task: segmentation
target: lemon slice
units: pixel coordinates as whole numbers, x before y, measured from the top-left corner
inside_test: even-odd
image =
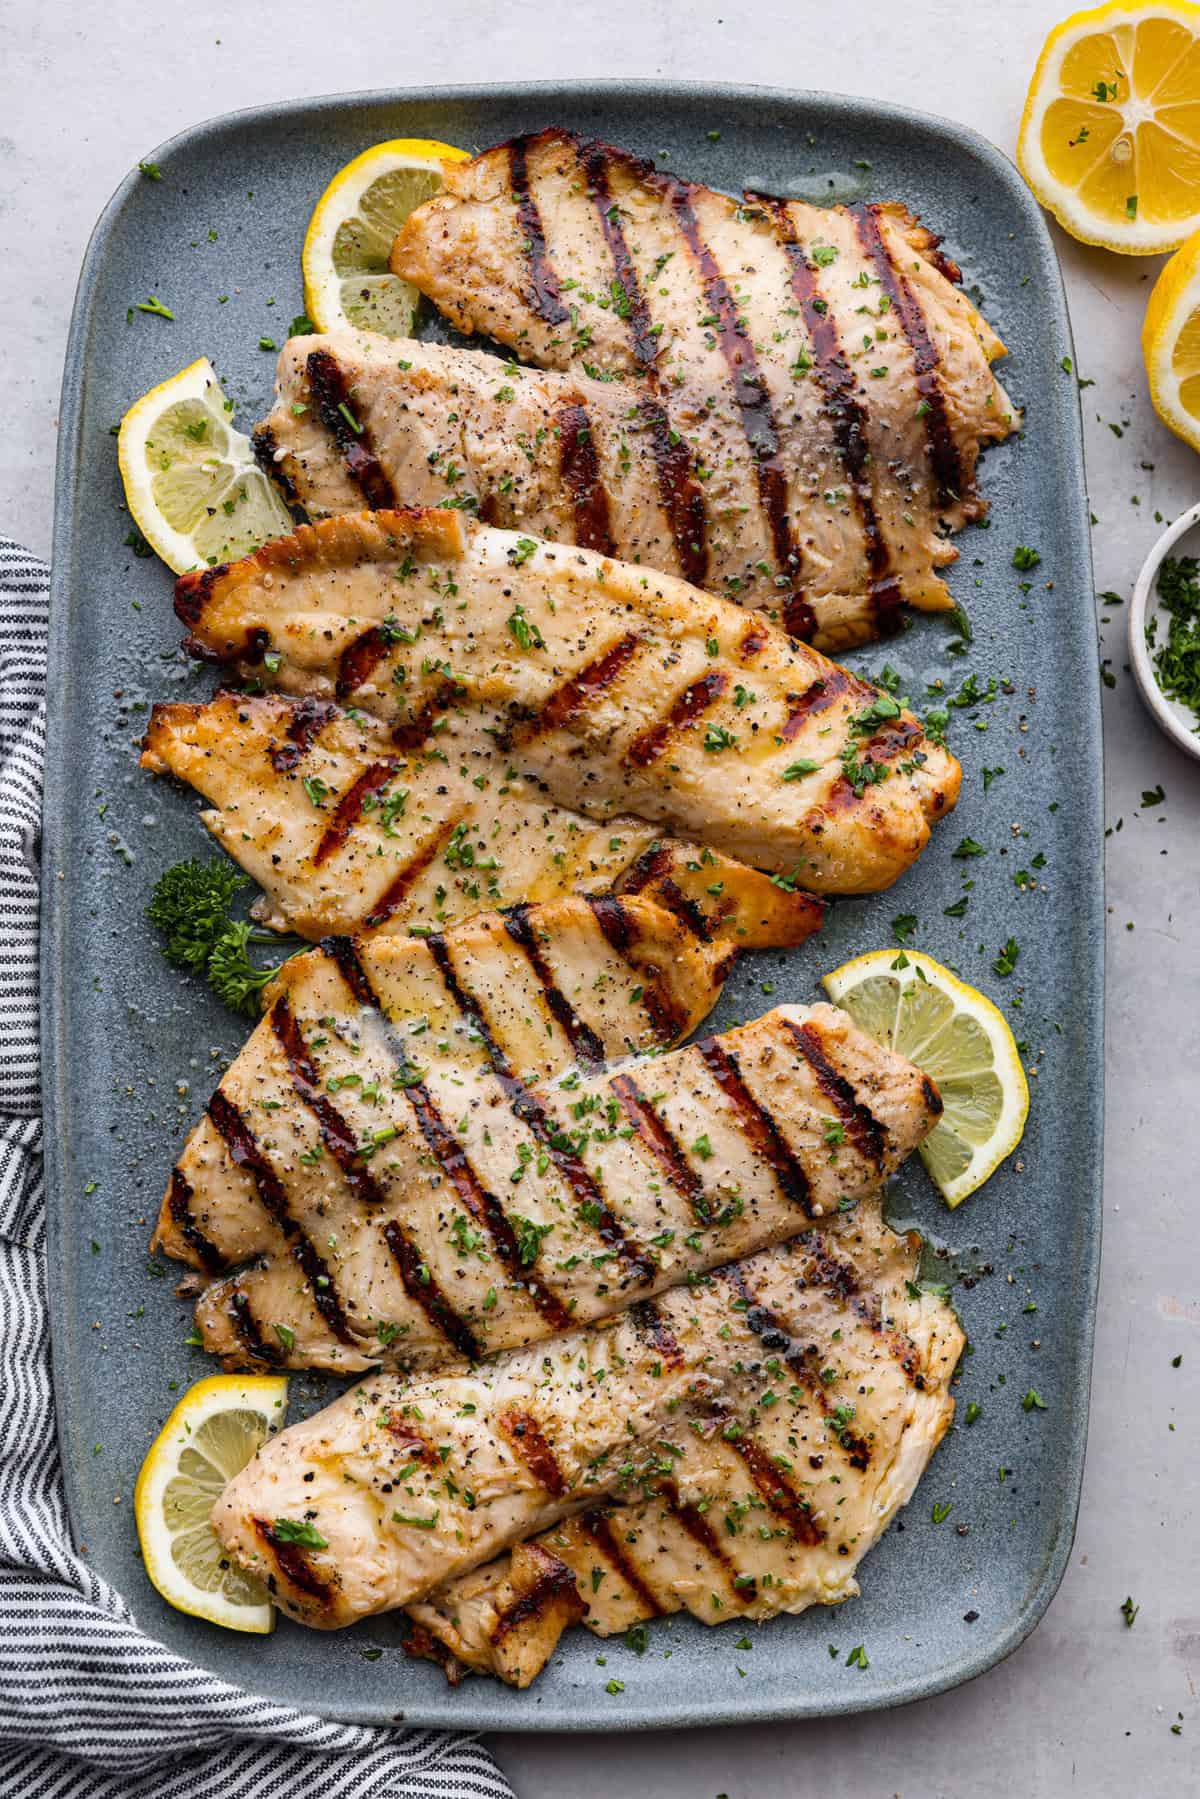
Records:
[[[210,361],[201,359],[149,391],[126,412],[119,429],[118,458],[128,508],[144,537],[175,573],[238,559],[270,539],[291,533],[294,526],[286,507],[256,461],[250,440],[231,425],[232,404],[226,401]]]
[[[1200,231],[1196,232],[1164,267],[1151,294],[1143,324],[1142,345],[1152,402],[1161,420],[1194,448],[1200,451]]]
[[[1183,0],[1112,1],[1109,5],[1073,14],[1049,34],[1033,76],[1022,117],[1017,148],[1017,163],[1039,200],[1074,237],[1125,254],[1143,255],[1175,249],[1200,225],[1200,7]]]
[[[418,298],[417,290],[389,271],[388,261],[394,238],[412,211],[442,188],[442,163],[469,160],[467,152],[432,140],[398,139],[376,145],[345,166],[330,182],[312,214],[302,252],[305,304],[310,319],[323,332],[350,325],[395,337],[410,336]]]
[[[1029,1107],[1028,1085],[1011,1030],[994,1003],[919,951],[887,949],[866,953],[823,977],[825,990],[871,1037],[910,1059],[936,1082],[944,1104],[943,1116],[920,1149],[922,1160],[946,1202],[952,1209],[984,1183],[1021,1140]]]
[[[264,1587],[229,1564],[208,1519],[213,1505],[227,1483],[285,1419],[288,1384],[286,1377],[217,1376],[200,1381],[179,1402],[144,1460],[135,1489],[135,1513],[145,1568],[156,1589],[175,1609],[231,1629],[259,1634],[273,1631],[275,1614]]]

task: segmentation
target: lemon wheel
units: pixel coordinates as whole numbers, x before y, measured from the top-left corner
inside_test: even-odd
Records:
[[[926,954],[890,949],[866,953],[822,978],[825,990],[871,1037],[910,1059],[936,1082],[943,1101],[944,1113],[918,1153],[942,1195],[952,1209],[979,1188],[1021,1141],[1029,1106],[1028,1084],[1009,1025],[993,1003]]]
[[[1151,254],[1177,248],[1200,224],[1200,7],[1185,0],[1112,0],[1111,4],[1073,14],[1049,34],[1035,71],[1024,108],[1017,148],[1018,165],[1038,198],[1077,239],[1127,254]]]
[[[1200,451],[1200,233],[1199,229],[1162,270],[1149,301],[1143,327],[1142,342],[1151,398],[1161,420],[1194,448]]]
[[[312,214],[302,252],[306,312],[321,332],[353,326],[395,337],[410,336],[419,295],[414,287],[389,271],[389,256],[395,236],[412,211],[440,189],[444,162],[468,160],[467,152],[432,140],[398,139],[376,145],[345,166],[329,184]]]
[[[255,460],[252,444],[231,422],[232,404],[226,400],[210,361],[202,358],[146,393],[124,414],[118,433],[118,458],[128,509],[146,540],[175,573],[237,559],[272,538],[290,533],[294,526],[286,507]]]
[[[135,1514],[145,1568],[156,1589],[175,1609],[231,1629],[264,1635],[273,1629],[275,1614],[265,1588],[229,1563],[209,1521],[212,1506],[228,1482],[285,1419],[288,1385],[285,1377],[216,1376],[195,1384],[178,1404],[145,1459],[135,1488]]]

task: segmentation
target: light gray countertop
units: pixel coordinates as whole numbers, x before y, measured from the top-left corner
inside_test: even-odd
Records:
[[[570,1791],[574,1799],[634,1790],[670,1799],[722,1794],[768,1799],[813,1790],[830,1799],[1088,1795],[1170,1799],[1200,1790],[1200,1536],[1196,1529],[1200,1308],[1197,1166],[1200,1161],[1200,768],[1166,743],[1143,710],[1125,664],[1123,607],[1109,605],[1101,636],[1116,684],[1105,692],[1109,931],[1105,1239],[1089,1451],[1078,1535],[1066,1580],[1039,1630],[1008,1662],[965,1689],[895,1712],[841,1722],[630,1738],[497,1736],[493,1746],[524,1799]],[[994,8],[931,0],[894,6],[766,0],[747,10],[723,0],[608,0],[602,7],[445,0],[433,11],[377,0],[347,0],[335,11],[301,0],[274,11],[196,0],[186,9],[8,0],[0,81],[0,308],[5,323],[6,428],[0,436],[0,527],[48,553],[59,378],[75,280],[90,228],[118,180],[159,141],[205,116],[267,100],[392,84],[593,76],[716,79],[830,89],[898,100],[971,124],[1011,154],[1025,86],[1045,32],[1066,9],[1066,0],[1012,0]],[[1200,461],[1157,422],[1146,397],[1139,342],[1142,310],[1158,265],[1085,250],[1057,234],[1069,289],[1084,406],[1097,587],[1125,597],[1158,530],[1199,495]],[[1142,1609],[1127,1631],[1119,1607],[1128,1593]],[[1166,799],[1143,810],[1141,795],[1161,783]]]

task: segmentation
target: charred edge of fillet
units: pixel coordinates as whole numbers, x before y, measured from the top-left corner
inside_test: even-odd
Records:
[[[398,497],[372,446],[365,426],[356,418],[351,403],[351,390],[335,357],[327,349],[310,352],[307,361],[308,384],[321,422],[333,438],[348,475],[357,484],[371,510],[386,510],[396,507]]]
[[[699,1222],[709,1223],[711,1211],[704,1184],[690,1164],[678,1140],[655,1111],[631,1074],[623,1073],[612,1078],[611,1090],[634,1129],[636,1141],[643,1145],[672,1187],[684,1198]]]
[[[674,1480],[665,1477],[658,1485],[659,1497],[678,1524],[727,1576],[731,1588],[740,1600],[753,1602],[757,1595],[757,1581],[742,1581],[736,1563],[726,1552],[722,1543],[703,1512],[694,1504],[683,1499]]]
[[[577,1521],[584,1533],[634,1594],[647,1617],[655,1618],[664,1615],[664,1608],[616,1540],[608,1512],[597,1509],[582,1513]]]
[[[801,1208],[809,1218],[814,1216],[808,1177],[788,1146],[770,1112],[753,1095],[744,1080],[736,1057],[724,1049],[714,1037],[699,1041],[695,1048],[710,1074],[731,1107],[737,1126],[755,1154],[769,1166],[784,1197]]]
[[[408,1632],[402,1643],[403,1652],[412,1660],[429,1660],[441,1666],[448,1684],[456,1688],[469,1670],[468,1665],[459,1660],[447,1646],[424,1626],[410,1621]]]
[[[281,746],[272,747],[268,756],[276,773],[284,774],[291,772],[307,754],[316,738],[329,722],[337,716],[337,708],[329,703],[307,697],[302,699],[293,707],[285,735],[287,741]]]
[[[575,396],[559,410],[556,421],[559,433],[559,462],[561,481],[571,499],[575,544],[607,556],[615,555],[611,526],[608,494],[601,476],[597,452],[587,411],[580,397]]]
[[[325,1260],[291,1212],[286,1188],[257,1141],[249,1123],[220,1087],[211,1096],[207,1113],[222,1138],[233,1162],[252,1176],[259,1199],[289,1244],[293,1257],[311,1287],[313,1302],[330,1331],[344,1345],[356,1343],[336,1287]],[[272,1010],[272,1023],[280,1036],[276,1015],[282,1007],[290,1021],[291,1015],[286,999],[280,999]]]
[[[344,795],[340,798],[311,858],[313,866],[318,866],[343,847],[362,817],[365,802],[389,782],[396,772],[396,763],[389,761],[374,763],[359,775]]]
[[[666,412],[659,401],[643,400],[638,407],[638,416],[649,437],[660,496],[670,527],[683,577],[694,586],[704,586],[708,569],[708,523],[705,496],[695,477],[693,455],[681,434],[674,431]]]
[[[607,1205],[601,1187],[588,1171],[563,1130],[549,1116],[539,1098],[516,1076],[477,1001],[461,987],[444,936],[434,933],[426,941],[447,990],[460,1012],[470,1021],[481,1038],[492,1069],[503,1090],[511,1110],[545,1148],[552,1161],[569,1186],[577,1203],[595,1215],[589,1221],[608,1248],[619,1256],[635,1279],[644,1282],[652,1280],[657,1268],[649,1254],[629,1239]],[[512,914],[500,914],[511,935]],[[512,912],[525,913],[526,907],[517,907]],[[527,918],[520,921],[529,930]],[[513,936],[523,949],[521,938]],[[599,1045],[601,1061],[604,1045]]]
[[[395,875],[364,922],[369,929],[385,922],[403,903],[409,893],[446,845],[460,821],[460,813],[454,813],[416,850],[410,859]]]
[[[216,1274],[224,1265],[224,1259],[217,1248],[198,1226],[192,1213],[193,1188],[177,1165],[172,1171],[169,1194],[168,1207],[172,1221],[183,1240],[196,1254],[208,1272]]]
[[[534,1414],[512,1407],[499,1417],[498,1425],[516,1454],[524,1463],[541,1487],[553,1497],[561,1497],[567,1490],[568,1483],[549,1442]]]
[[[757,1492],[769,1509],[786,1523],[796,1539],[808,1547],[814,1547],[824,1541],[825,1533],[812,1516],[810,1506],[795,1490],[767,1451],[753,1438],[739,1437],[728,1445],[744,1464]]]
[[[507,935],[522,953],[541,987],[547,1008],[567,1037],[577,1058],[585,1069],[594,1070],[603,1067],[607,1059],[604,1043],[590,1025],[583,1020],[557,984],[530,920],[530,905],[521,903],[503,911],[501,915]]]
[[[487,1230],[498,1260],[505,1266],[514,1281],[527,1289],[535,1306],[556,1331],[568,1327],[571,1313],[555,1293],[543,1285],[523,1263],[516,1236],[499,1200],[488,1190],[445,1120],[424,1082],[418,1076],[377,997],[350,938],[335,939],[338,960],[356,996],[370,995],[369,1003],[380,1019],[385,1041],[404,1083],[403,1091],[430,1152],[472,1218]]]
[[[637,1335],[663,1358],[670,1366],[675,1367],[682,1365],[684,1358],[683,1352],[661,1309],[652,1301],[641,1301],[628,1308],[630,1321]]]
[[[284,460],[279,454],[280,447],[274,429],[265,423],[254,427],[251,434],[251,443],[256,462],[283,500],[296,523],[309,523],[308,515],[296,486],[286,469]]]
[[[893,261],[880,226],[877,206],[864,203],[849,208],[864,250],[878,272],[880,282],[901,325],[912,352],[918,392],[926,405],[925,418],[930,460],[940,502],[944,505],[960,499],[964,470],[949,421],[945,397],[940,380],[940,358],[928,331],[921,305]]]
[[[793,541],[789,519],[787,474],[780,459],[780,438],[766,380],[759,366],[753,344],[738,314],[737,304],[710,246],[703,239],[692,203],[694,188],[677,179],[670,184],[669,195],[677,223],[698,268],[709,313],[716,316],[716,337],[732,380],[734,395],[753,466],[762,506],[766,516],[779,572],[790,576],[796,573],[800,556]]]
[[[582,668],[552,692],[537,710],[514,725],[510,734],[513,741],[524,743],[537,736],[561,729],[573,723],[593,699],[602,693],[616,681],[641,645],[642,638],[634,633],[626,633],[597,658]]]
[[[570,1614],[569,1622],[577,1622],[585,1615],[586,1607],[580,1595],[574,1571],[555,1556],[539,1546],[539,1559],[543,1564],[543,1571],[529,1590],[517,1598],[499,1614],[489,1634],[489,1642],[498,1649],[510,1635],[523,1626],[540,1618],[554,1606],[562,1604]]]
[[[641,989],[640,1003],[659,1041],[664,1044],[677,1042],[686,1034],[690,1021],[687,1011],[676,1003],[667,984],[649,964],[635,969]],[[634,940],[636,933],[618,897],[611,893],[583,895],[600,930],[611,947],[633,968],[626,953]],[[698,928],[687,915],[688,901],[675,888],[682,910],[677,915],[704,941],[708,940],[707,927],[702,923]],[[655,890],[670,910],[670,898],[662,889],[673,884],[664,882]]]
[[[249,1297],[242,1289],[235,1289],[230,1296],[228,1317],[229,1321],[247,1356],[254,1361],[270,1366],[279,1366],[284,1359],[282,1350],[275,1345],[268,1343],[262,1334],[250,1303]]]
[[[645,767],[660,756],[676,734],[694,723],[721,697],[728,687],[728,676],[724,670],[712,670],[692,683],[677,696],[665,718],[635,737],[626,750],[624,760],[638,767]]]
[[[549,257],[540,210],[530,188],[528,157],[529,138],[515,138],[508,145],[511,187],[516,206],[530,278],[529,302],[533,311],[545,323],[552,326],[566,323],[570,316],[568,308],[563,304],[556,274]]]
[[[822,297],[815,269],[802,245],[796,239],[786,201],[765,201],[771,212],[790,267],[792,292],[801,308],[813,351],[815,376],[824,394],[838,452],[855,498],[863,530],[870,581],[869,591],[877,628],[898,628],[895,610],[902,602],[898,583],[891,569],[889,547],[880,525],[870,472],[871,457],[866,409],[859,398],[856,379],[842,348],[835,319]]]
[[[937,1087],[929,1077],[922,1072],[922,1094],[927,1108],[933,1117],[937,1118],[941,1116],[944,1110],[944,1102]]]
[[[787,1328],[772,1310],[760,1301],[750,1285],[740,1264],[733,1263],[720,1271],[745,1305],[745,1323],[768,1351],[781,1355],[789,1368],[807,1388],[827,1424],[832,1424],[837,1442],[854,1468],[864,1472],[872,1458],[869,1445],[845,1425],[837,1425],[835,1411],[818,1371],[813,1367],[811,1353],[798,1345]],[[821,1283],[831,1285],[836,1295],[846,1298],[838,1282],[845,1266],[829,1258],[834,1280]]]
[[[799,1025],[786,1016],[782,1022],[800,1054],[813,1071],[821,1091],[832,1101],[850,1139],[864,1157],[882,1169],[887,1151],[888,1131],[859,1098],[854,1085],[829,1061],[821,1035],[811,1023]]]
[[[288,1584],[325,1607],[333,1598],[333,1587],[318,1574],[312,1566],[302,1546],[281,1538],[273,1524],[265,1519],[254,1517],[252,1521],[256,1534],[266,1546]],[[267,1585],[275,1587],[275,1576],[269,1576]]]
[[[200,570],[192,570],[178,577],[174,590],[174,609],[178,618],[192,633],[196,630],[211,600],[214,588],[229,572],[230,564],[227,562]],[[198,646],[206,660],[216,654],[206,646]]]
[[[885,1342],[892,1356],[912,1384],[922,1390],[925,1377],[919,1372],[919,1356],[915,1345],[910,1338],[885,1324],[882,1315],[882,1302],[879,1295],[864,1295],[853,1267],[832,1254],[820,1232],[805,1232],[797,1243],[811,1255],[819,1283],[831,1291],[856,1314],[865,1325]]]

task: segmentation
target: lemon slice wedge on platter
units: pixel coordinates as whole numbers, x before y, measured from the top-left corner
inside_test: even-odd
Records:
[[[134,1507],[145,1568],[156,1589],[175,1609],[236,1631],[265,1635],[274,1629],[275,1611],[263,1586],[230,1565],[209,1521],[212,1506],[227,1483],[282,1424],[286,1413],[288,1383],[285,1376],[214,1376],[195,1384],[177,1405],[147,1455],[136,1483]]]
[[[843,1008],[870,1037],[910,1059],[936,1082],[945,1107],[941,1119],[918,1152],[949,1207],[953,1208],[978,1189],[1021,1141],[1029,1108],[1028,1084],[1010,1027],[995,1005],[926,954],[893,948],[866,953],[822,977],[830,1001]]]
[[[388,261],[394,238],[412,211],[442,188],[444,162],[469,160],[467,152],[433,140],[399,139],[375,145],[345,166],[330,182],[312,214],[302,252],[306,313],[320,332],[352,326],[398,337],[410,336],[419,296],[416,289],[389,271]]]
[[[1199,229],[1164,267],[1151,294],[1143,325],[1142,344],[1152,402],[1161,420],[1195,449],[1200,451],[1200,233]]]
[[[1183,0],[1114,0],[1108,5],[1074,13],[1048,35],[1030,85],[1017,143],[1017,163],[1038,199],[1073,237],[1123,254],[1144,255],[1175,249],[1200,225],[1200,7]]]
[[[175,573],[238,559],[273,538],[289,534],[295,526],[286,507],[256,461],[251,441],[231,423],[232,404],[225,399],[212,364],[203,357],[145,394],[124,415],[118,433],[118,458],[128,509],[146,540]]]

